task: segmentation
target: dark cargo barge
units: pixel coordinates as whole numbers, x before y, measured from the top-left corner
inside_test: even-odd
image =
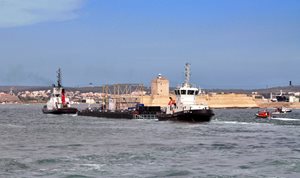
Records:
[[[78,116],[82,116],[101,117],[102,118],[123,119],[155,119],[157,114],[161,112],[161,108],[158,106],[148,106],[138,105],[134,108],[130,108],[126,110],[115,110],[117,111],[104,110],[100,108],[88,108],[84,110],[78,112]]]

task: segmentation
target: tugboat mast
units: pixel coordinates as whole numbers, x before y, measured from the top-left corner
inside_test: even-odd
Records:
[[[62,87],[61,82],[62,84],[61,73],[61,69],[59,68],[57,72],[57,83],[59,88]]]
[[[185,80],[183,86],[188,87],[190,87],[190,75],[191,77],[190,70],[190,64],[188,63],[186,63],[185,68]]]

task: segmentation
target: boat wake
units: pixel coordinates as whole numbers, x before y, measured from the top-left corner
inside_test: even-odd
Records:
[[[250,122],[246,122],[232,121],[220,121],[214,120],[213,122],[217,123],[226,124],[232,124],[247,125],[255,125],[262,124],[264,123]]]
[[[286,118],[270,118],[273,120],[287,121],[300,121],[300,119]]]

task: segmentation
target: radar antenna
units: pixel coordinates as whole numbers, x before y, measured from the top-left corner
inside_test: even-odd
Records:
[[[186,63],[185,68],[185,79],[184,86],[185,86],[189,87],[190,85],[190,75],[191,77],[190,70],[190,64],[188,63]]]

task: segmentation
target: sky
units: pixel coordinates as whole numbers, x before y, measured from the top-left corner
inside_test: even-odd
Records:
[[[0,0],[0,85],[22,85],[49,86],[56,81],[56,70],[61,67],[63,79],[63,85],[71,87],[87,86],[91,83],[96,86],[105,84],[128,83],[140,83],[150,87],[151,82],[159,73],[169,79],[171,86],[176,86],[184,81],[184,67],[186,62],[191,63],[191,82],[197,86],[209,89],[247,89],[262,88],[288,85],[290,80],[295,85],[300,85],[300,0],[294,0],[25,0]]]

